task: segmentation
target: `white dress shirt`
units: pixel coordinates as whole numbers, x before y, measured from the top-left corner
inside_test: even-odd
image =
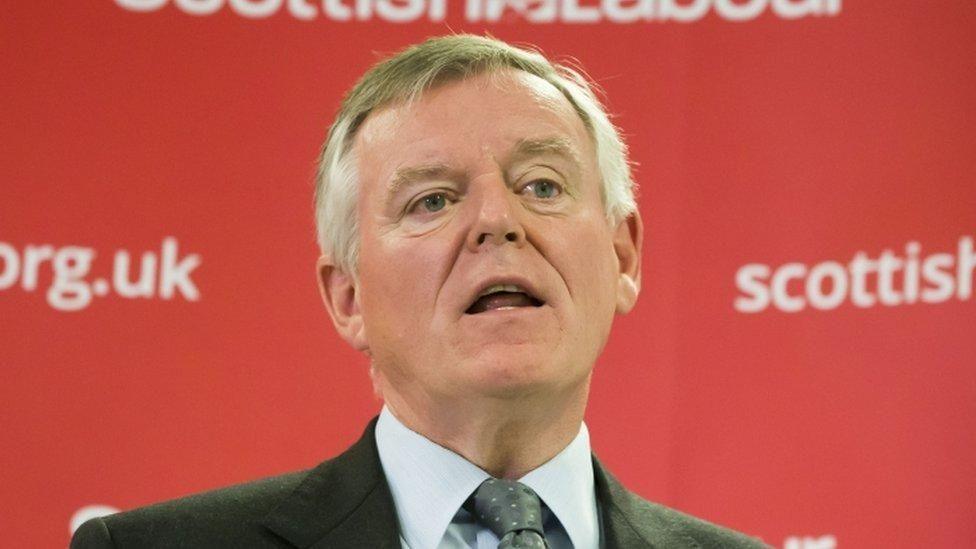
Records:
[[[478,525],[462,505],[489,474],[457,454],[408,429],[384,405],[375,430],[379,455],[392,495],[398,516],[403,549],[497,549],[499,539],[489,530]],[[543,503],[544,526],[546,537],[552,549],[597,549],[600,545],[600,518],[596,500],[588,431],[585,424],[581,424],[580,431],[570,444],[549,461],[519,479],[538,494]]]

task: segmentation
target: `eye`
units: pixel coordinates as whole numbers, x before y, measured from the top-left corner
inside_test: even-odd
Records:
[[[551,180],[543,179],[532,181],[523,188],[529,190],[536,198],[545,199],[552,198],[559,195],[562,192],[560,186]]]
[[[434,213],[443,209],[448,203],[450,199],[442,192],[434,192],[421,197],[409,210],[414,211],[420,208],[422,213]]]

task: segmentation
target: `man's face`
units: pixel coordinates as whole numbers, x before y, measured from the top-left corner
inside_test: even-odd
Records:
[[[380,109],[369,116],[357,135],[354,146],[361,188],[358,209],[361,243],[355,299],[363,327],[357,346],[368,348],[377,376],[408,399],[448,399],[479,395],[505,398],[531,392],[568,390],[586,383],[593,365],[606,340],[615,310],[621,306],[619,244],[630,231],[613,227],[606,220],[594,147],[583,122],[560,92],[541,79],[520,71],[509,70],[449,83],[428,92],[416,103]]]

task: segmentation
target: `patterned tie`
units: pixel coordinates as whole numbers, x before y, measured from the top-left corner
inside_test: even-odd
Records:
[[[488,479],[482,483],[473,495],[476,521],[489,529],[500,539],[498,549],[548,548],[542,525],[541,502],[537,495],[527,486],[516,481],[500,479]]]

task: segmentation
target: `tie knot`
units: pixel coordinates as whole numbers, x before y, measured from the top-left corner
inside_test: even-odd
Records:
[[[526,530],[535,532],[540,536],[544,536],[540,499],[532,489],[518,481],[491,478],[483,482],[474,493],[473,497],[476,520],[496,534],[501,539],[511,532],[517,534]]]

